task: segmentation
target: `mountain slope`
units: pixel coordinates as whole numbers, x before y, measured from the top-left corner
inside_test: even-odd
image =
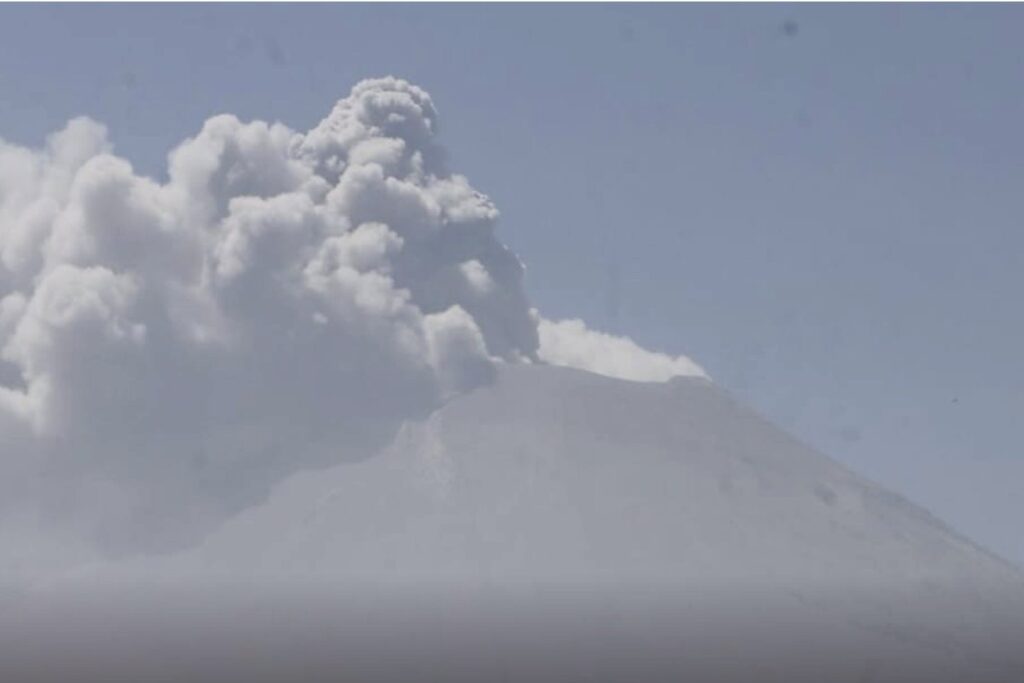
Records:
[[[197,553],[207,561],[271,570],[305,571],[327,568],[333,573],[414,578],[451,574],[461,576],[675,581],[687,577],[710,579],[876,581],[961,579],[966,581],[1017,580],[1016,570],[957,535],[920,508],[860,478],[777,430],[706,380],[682,377],[664,384],[623,382],[575,370],[542,366],[504,366],[496,383],[453,401],[423,423],[406,427],[389,449],[368,461],[298,475],[278,489],[268,504],[244,514],[213,535]]]
[[[702,378],[682,378],[658,384],[628,382],[551,366],[508,365],[493,383],[454,400],[421,423],[406,426],[389,448],[366,461],[296,475],[277,488],[267,503],[239,515],[190,553],[137,566],[132,576],[212,579],[242,592],[241,603],[194,612],[186,623],[221,623],[233,639],[238,624],[269,623],[258,648],[245,640],[245,663],[292,643],[287,655],[259,658],[281,680],[295,673],[281,662],[319,662],[329,672],[365,661],[382,668],[354,680],[544,680],[885,681],[1012,681],[1024,668],[1024,585],[1017,570],[957,535],[923,510],[855,475],[779,431]],[[285,599],[254,609],[251,587],[286,584]],[[233,647],[219,644],[180,661],[218,661]],[[115,642],[131,641],[146,629],[125,625]],[[310,617],[326,604],[335,605],[335,618]],[[118,622],[102,611],[101,623]]]

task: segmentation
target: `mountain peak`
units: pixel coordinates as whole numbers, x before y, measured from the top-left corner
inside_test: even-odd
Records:
[[[624,680],[751,680],[1008,681],[1024,667],[1018,656],[1024,588],[1019,572],[965,540],[913,504],[861,478],[781,432],[703,377],[684,377],[661,383],[629,382],[556,366],[502,364],[493,382],[450,401],[422,422],[407,423],[390,446],[367,460],[294,475],[276,488],[265,504],[238,515],[189,553],[114,570],[114,606],[126,603],[122,588],[143,579],[214,581],[216,609],[193,589],[170,610],[206,625],[214,612],[225,623],[218,636],[235,647],[235,624],[256,621],[272,649],[284,640],[327,650],[289,650],[288,659],[269,662],[277,668],[322,661],[327,672],[360,658],[382,667],[379,680],[410,680],[421,666],[446,667],[445,680],[477,680],[522,675],[524,680]],[[117,641],[137,639],[137,596],[127,617],[100,599],[95,619],[122,624]],[[230,660],[232,649],[217,641],[192,659]],[[293,630],[309,629],[311,611],[336,610],[298,642]],[[158,582],[157,605],[141,612],[166,614],[167,582]],[[325,642],[319,633],[329,626],[346,636]],[[489,652],[507,653],[481,663],[468,655]],[[107,596],[93,585],[81,594]],[[66,622],[59,608],[51,620]]]

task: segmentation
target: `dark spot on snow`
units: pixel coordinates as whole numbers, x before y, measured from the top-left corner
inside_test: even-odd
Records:
[[[829,487],[823,484],[820,484],[815,487],[815,495],[827,505],[832,506],[834,505],[837,497],[837,494]]]

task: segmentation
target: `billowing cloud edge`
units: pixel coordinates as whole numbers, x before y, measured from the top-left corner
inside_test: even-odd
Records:
[[[541,360],[552,365],[575,368],[619,379],[642,382],[663,382],[676,377],[690,377],[709,378],[705,370],[687,356],[674,356],[645,349],[627,337],[613,335],[591,329],[580,319],[548,320],[533,311],[537,320],[540,344],[538,354]]]

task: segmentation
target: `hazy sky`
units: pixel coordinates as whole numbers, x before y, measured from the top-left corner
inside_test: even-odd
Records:
[[[0,12],[0,138],[35,146],[72,116],[86,114],[108,125],[115,149],[141,172],[164,178],[166,152],[215,113],[281,121],[298,130],[310,129],[359,79],[393,73],[428,89],[441,113],[441,138],[454,164],[501,209],[500,235],[527,263],[526,287],[533,302],[549,317],[582,317],[593,327],[631,336],[646,347],[692,356],[721,384],[817,448],[922,503],[971,537],[1019,563],[1024,562],[1021,415],[1024,411],[1024,317],[1020,300],[1024,285],[1024,47],[1024,8],[1013,6],[385,6],[4,7]]]

